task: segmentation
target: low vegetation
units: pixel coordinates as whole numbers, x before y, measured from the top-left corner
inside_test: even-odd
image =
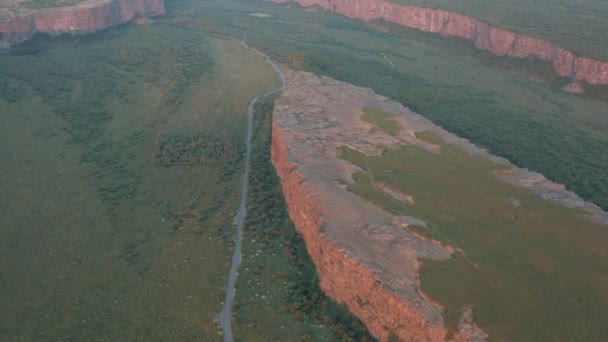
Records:
[[[425,133],[425,139],[441,145],[442,153],[436,154],[414,146],[406,146],[399,150],[390,150],[378,157],[370,157],[348,148],[343,148],[343,157],[365,170],[355,175],[355,183],[348,185],[350,190],[394,213],[414,215],[428,223],[428,227],[409,227],[419,233],[444,242],[455,247],[457,251],[453,259],[440,262],[424,260],[421,272],[423,291],[446,306],[446,319],[450,328],[455,331],[463,306],[472,304],[477,324],[495,340],[521,341],[526,340],[545,341],[604,340],[608,335],[608,330],[599,314],[608,309],[608,297],[605,291],[608,266],[603,257],[608,251],[605,244],[608,234],[604,226],[593,223],[580,211],[566,208],[545,200],[527,190],[510,185],[500,180],[495,173],[503,167],[483,157],[470,155],[459,148],[445,143],[436,135]],[[405,205],[376,189],[375,182],[383,183],[413,196],[416,203]]]
[[[372,124],[377,128],[389,134],[394,135],[402,128],[395,120],[395,115],[382,110],[377,108],[365,108],[363,111],[362,120],[363,120]]]
[[[159,137],[155,150],[155,155],[154,162],[158,165],[165,166],[209,164],[221,165],[227,163],[233,163],[237,160],[239,160],[242,153],[241,148],[241,144],[225,138],[219,137],[209,134],[200,134],[193,136],[182,135],[165,136]]]
[[[81,51],[67,46],[61,49],[47,49],[46,42],[30,42],[16,49],[13,55],[5,56],[0,66],[0,74],[21,84],[27,84],[50,107],[54,114],[66,122],[66,131],[72,143],[77,144],[85,150],[81,162],[98,169],[99,191],[102,198],[115,204],[135,196],[141,183],[139,171],[130,166],[129,147],[138,143],[142,137],[135,129],[132,137],[123,145],[113,144],[110,136],[104,133],[114,117],[114,108],[107,103],[114,101],[124,104],[133,100],[133,86],[140,76],[158,87],[168,87],[167,91],[162,98],[155,115],[175,111],[189,94],[188,89],[207,72],[211,71],[214,61],[206,52],[209,48],[204,37],[166,27],[121,27],[109,32],[81,38]],[[3,88],[1,83],[0,93],[6,93],[10,102],[15,96],[15,85]],[[63,37],[66,46],[75,43],[67,37]],[[179,34],[187,35],[182,39],[174,39]]]

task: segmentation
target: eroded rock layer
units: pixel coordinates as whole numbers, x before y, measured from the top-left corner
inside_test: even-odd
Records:
[[[453,254],[452,248],[419,236],[406,229],[409,224],[425,225],[413,217],[392,215],[343,188],[343,181],[349,181],[358,168],[338,157],[339,146],[352,146],[371,154],[380,154],[381,146],[400,144],[399,140],[382,133],[370,133],[368,124],[358,119],[361,109],[369,105],[378,106],[388,101],[368,89],[360,88],[326,78],[320,79],[309,73],[288,73],[288,86],[283,95],[274,105],[272,160],[280,177],[292,220],[303,236],[310,255],[317,268],[322,289],[339,302],[344,304],[367,325],[372,334],[386,341],[391,335],[405,341],[443,341],[446,335],[441,306],[432,301],[419,291],[419,259],[445,260]],[[469,320],[464,319],[460,335],[483,337],[483,333]]]
[[[6,49],[15,44],[31,39],[35,33],[47,33],[51,34],[70,33],[91,33],[112,26],[121,24],[135,19],[164,14],[164,0],[88,0],[74,6],[19,13],[3,13],[0,17],[0,49]]]
[[[574,80],[585,81],[591,84],[608,84],[608,63],[587,58],[580,57],[569,51],[545,41],[490,26],[475,18],[443,10],[437,9],[401,5],[383,0],[297,0],[301,5],[306,7],[316,5],[351,18],[367,21],[379,19],[427,32],[453,37],[459,37],[472,41],[478,49],[486,50],[497,56],[505,56],[517,58],[539,59],[551,63],[557,74]],[[292,0],[271,0],[280,3]]]
[[[434,153],[440,153],[439,147],[419,138],[416,132],[432,132],[451,145],[458,146],[470,154],[483,156],[504,167],[496,175],[506,182],[528,189],[544,199],[571,208],[578,208],[586,212],[588,217],[604,224],[608,224],[608,215],[596,206],[584,201],[561,185],[550,182],[540,174],[517,168],[506,160],[493,156],[465,140],[442,129],[418,114],[367,89],[304,72],[287,72],[287,88],[275,103],[273,119],[272,161],[279,175],[291,218],[304,239],[309,253],[317,269],[322,289],[363,321],[371,333],[386,342],[392,335],[402,341],[445,341],[447,334],[443,318],[443,308],[420,291],[419,259],[444,260],[453,256],[454,248],[420,236],[408,229],[409,225],[426,226],[425,222],[413,217],[392,214],[349,191],[346,187],[354,182],[352,174],[362,170],[340,156],[341,147],[348,147],[370,156],[379,156],[384,149],[397,149],[410,144]],[[364,108],[376,108],[396,115],[400,129],[396,135],[377,129],[362,118]],[[474,324],[473,315],[475,308],[464,307],[458,332],[453,336],[456,341],[481,341],[487,336]],[[417,199],[377,182],[379,190],[407,205],[413,205]]]

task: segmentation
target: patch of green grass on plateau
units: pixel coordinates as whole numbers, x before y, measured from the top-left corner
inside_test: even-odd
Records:
[[[361,119],[372,124],[383,131],[389,134],[394,135],[402,128],[395,120],[395,115],[377,108],[364,108],[363,113]]]
[[[443,9],[452,11],[477,18],[493,26],[510,30],[522,34],[543,39],[586,57],[608,60],[608,27],[605,23],[605,19],[608,15],[608,2],[601,0],[583,0],[579,1],[561,0],[538,0],[534,1],[522,0],[457,0],[453,1],[437,0],[388,0],[403,4]]]
[[[529,191],[503,182],[494,173],[501,166],[480,156],[471,156],[459,148],[445,143],[431,133],[424,134],[442,145],[442,153],[434,154],[413,146],[387,151],[380,157],[369,157],[351,149],[343,148],[343,158],[367,170],[355,175],[355,182],[348,189],[392,212],[414,215],[429,223],[429,228],[411,227],[416,231],[452,245],[463,251],[447,261],[438,262],[425,260],[421,270],[422,290],[445,306],[447,323],[452,331],[456,329],[462,306],[473,304],[477,324],[490,335],[490,340],[531,341],[599,341],[608,339],[608,326],[602,313],[608,311],[608,231],[606,227],[589,221],[581,211],[566,208],[542,199]],[[405,206],[379,191],[372,185],[374,181],[381,182],[413,196],[415,204]]]

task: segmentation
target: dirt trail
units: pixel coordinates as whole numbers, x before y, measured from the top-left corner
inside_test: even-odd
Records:
[[[245,162],[243,174],[243,181],[241,186],[240,203],[236,219],[237,226],[235,248],[232,259],[227,289],[223,308],[219,315],[219,320],[223,330],[224,342],[233,342],[231,326],[232,306],[235,295],[235,287],[238,274],[238,268],[242,260],[241,251],[243,227],[246,215],[247,194],[250,168],[250,161],[252,148],[253,120],[254,108],[257,101],[261,99],[281,91],[285,88],[285,76],[281,69],[265,54],[254,48],[249,47],[245,41],[246,34],[241,41],[241,44],[244,48],[264,57],[266,60],[277,73],[282,83],[281,87],[258,96],[252,99],[248,106],[247,115],[248,124],[246,139],[246,149]]]

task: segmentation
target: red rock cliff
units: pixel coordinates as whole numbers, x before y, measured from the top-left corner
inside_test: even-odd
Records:
[[[420,291],[419,260],[446,260],[454,253],[452,248],[413,233],[405,228],[414,224],[424,226],[424,222],[412,217],[392,214],[349,191],[339,181],[352,182],[352,174],[359,169],[339,156],[341,146],[352,146],[371,154],[379,153],[384,146],[401,146],[402,141],[381,132],[370,133],[369,124],[360,119],[363,106],[389,106],[389,100],[375,94],[370,89],[357,87],[327,78],[320,78],[310,73],[286,71],[288,82],[282,96],[274,102],[273,120],[272,161],[279,176],[291,219],[303,237],[309,254],[316,267],[322,290],[340,303],[346,305],[351,312],[362,320],[372,334],[387,342],[390,335],[402,341],[443,341],[446,337],[442,307]],[[469,320],[463,314],[461,327],[454,340],[461,341],[484,341],[484,333],[473,324],[471,311]],[[402,107],[393,107],[397,111],[406,109]],[[408,133],[403,134],[404,139],[409,139]]]
[[[298,172],[293,170],[295,165],[287,160],[287,147],[278,129],[273,126],[272,160],[280,177],[284,195],[288,204],[290,216],[304,239],[309,253],[317,269],[322,290],[340,303],[346,304],[349,310],[366,324],[370,333],[384,341],[388,340],[389,334],[393,333],[403,341],[443,341],[446,333],[443,326],[429,323],[418,309],[406,303],[386,287],[373,271],[350,257],[336,245],[328,240],[321,231],[324,222],[319,205],[312,194],[308,193],[301,185],[305,178]]]
[[[100,1],[94,0],[84,2],[75,6],[34,12],[23,16],[17,15],[0,19],[0,48],[7,48],[17,43],[30,39],[37,32],[53,34],[68,33],[89,33],[112,26],[124,23],[137,18],[164,14],[164,0],[110,0]]]
[[[351,18],[367,21],[375,19],[381,19],[407,27],[448,36],[459,37],[472,41],[478,49],[487,50],[495,55],[522,58],[538,59],[551,63],[557,73],[561,76],[594,84],[608,84],[608,63],[591,59],[576,56],[571,52],[545,41],[490,26],[478,19],[443,10],[401,5],[382,0],[296,0],[305,7],[316,5]],[[291,0],[271,0],[278,3],[286,2]]]

